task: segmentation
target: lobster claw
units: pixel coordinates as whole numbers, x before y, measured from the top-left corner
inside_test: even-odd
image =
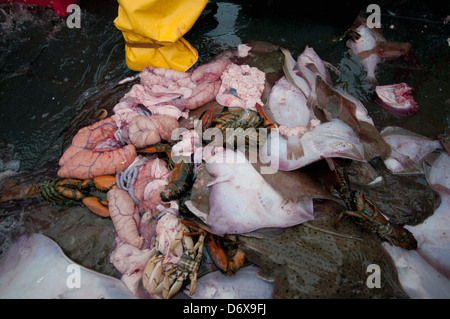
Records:
[[[234,244],[226,243],[224,244],[220,242],[221,238],[210,233],[206,237],[206,242],[207,250],[215,266],[223,273],[230,275],[235,273],[241,268],[242,268],[245,262],[245,253],[238,247],[230,247]],[[224,247],[229,246],[226,252]]]
[[[103,175],[105,176],[100,176],[96,177],[93,179],[95,188],[98,190],[103,191],[103,192],[108,191],[113,188],[117,188],[116,183],[116,177],[112,175]]]
[[[175,164],[169,184],[165,186],[164,190],[160,194],[162,200],[166,202],[173,200],[180,199],[191,187],[193,183],[193,179],[194,173],[192,165],[183,161],[180,161]]]
[[[138,153],[148,154],[161,153],[166,153],[166,154],[168,158],[168,164],[167,164],[169,169],[173,169],[174,164],[172,160],[171,153],[171,147],[169,144],[163,143],[158,143],[149,147],[138,149],[137,150]]]
[[[113,188],[116,187],[116,180],[115,176],[111,175],[103,175],[101,176],[95,177],[91,179],[87,179],[83,181],[79,181],[75,186],[80,190],[87,190],[94,189],[94,188],[100,191],[104,192],[108,191]]]
[[[102,217],[110,217],[110,215],[108,207],[108,202],[100,199],[100,198],[94,196],[90,196],[82,199],[82,203],[90,210],[94,213]]]

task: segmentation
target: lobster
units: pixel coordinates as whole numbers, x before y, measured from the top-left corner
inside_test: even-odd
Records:
[[[335,222],[335,228],[337,228],[339,222],[346,216],[351,216],[354,221],[364,229],[370,232],[375,233],[383,240],[388,242],[392,245],[398,246],[408,250],[417,249],[417,242],[412,233],[403,227],[390,222],[382,215],[374,201],[361,190],[351,188],[348,176],[344,168],[338,164],[335,167],[335,172],[339,187],[340,196],[348,209],[341,212]]]
[[[251,145],[251,141],[256,145],[259,143],[265,143],[260,138],[259,132],[255,128],[265,128],[272,129],[277,127],[269,118],[267,114],[261,105],[255,104],[257,112],[246,109],[235,110],[224,112],[215,117],[214,116],[211,110],[207,110],[200,116],[202,123],[203,129],[213,127],[219,130],[225,138],[223,144],[234,146],[234,139],[235,135],[238,139],[244,135],[246,145]],[[232,129],[233,134],[230,135],[227,131],[227,129]]]

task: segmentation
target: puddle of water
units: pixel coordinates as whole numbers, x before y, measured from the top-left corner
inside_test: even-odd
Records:
[[[204,37],[213,39],[217,39],[217,43],[226,48],[234,48],[241,44],[242,42],[240,38],[236,33],[237,27],[237,20],[239,13],[241,9],[240,6],[232,3],[218,3],[217,13],[213,16],[217,21],[217,27],[203,35]]]

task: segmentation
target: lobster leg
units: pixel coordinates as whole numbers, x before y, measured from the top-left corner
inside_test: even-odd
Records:
[[[350,188],[350,184],[348,176],[346,172],[342,166],[335,160],[333,159],[333,163],[335,167],[334,171],[335,171],[336,178],[339,185],[339,190],[340,196],[344,201],[348,209],[352,209],[351,201],[352,193]]]
[[[341,212],[338,217],[335,221],[334,224],[334,228],[337,229],[337,227],[340,221],[345,217],[345,213],[343,212]]]

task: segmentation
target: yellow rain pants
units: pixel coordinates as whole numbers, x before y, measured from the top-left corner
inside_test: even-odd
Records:
[[[194,24],[207,4],[208,0],[118,0],[119,6],[118,15],[114,22],[116,27],[121,30],[126,43],[125,54],[127,66],[132,70],[139,71],[148,66],[168,68],[178,71],[185,71],[195,64],[198,58],[198,51],[182,37]]]

